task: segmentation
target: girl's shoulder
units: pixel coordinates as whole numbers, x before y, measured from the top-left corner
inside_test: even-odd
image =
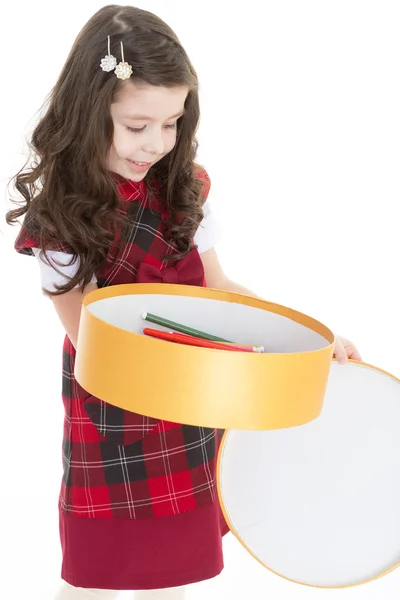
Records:
[[[205,203],[209,193],[211,186],[211,181],[207,171],[203,166],[197,163],[194,163],[194,174],[195,178],[201,181],[202,185],[202,189],[201,196]]]
[[[64,243],[61,240],[53,239],[49,241],[44,240],[39,226],[34,216],[28,210],[15,241],[14,244],[14,248],[18,253],[28,255],[34,255],[33,248],[38,249],[43,249],[45,245],[47,250],[52,250],[67,253],[71,253],[71,249]]]

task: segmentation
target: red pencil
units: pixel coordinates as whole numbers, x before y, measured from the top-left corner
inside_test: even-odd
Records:
[[[232,345],[233,344],[227,345],[220,343],[172,332],[164,332],[154,329],[146,328],[142,330],[144,334],[155,338],[182,344],[187,345],[205,348],[241,352],[253,352],[252,348]]]

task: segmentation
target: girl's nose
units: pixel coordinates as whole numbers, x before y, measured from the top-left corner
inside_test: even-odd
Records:
[[[149,137],[143,145],[143,151],[147,153],[155,155],[159,155],[163,154],[164,150],[164,142],[161,134],[154,134],[150,137]]]

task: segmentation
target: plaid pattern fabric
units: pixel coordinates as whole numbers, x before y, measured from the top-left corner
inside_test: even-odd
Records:
[[[64,339],[63,360],[62,395],[65,410],[63,444],[63,476],[59,500],[60,508],[75,516],[85,518],[118,518],[139,519],[167,516],[193,510],[216,501],[216,455],[223,431],[168,422],[127,411],[111,405],[91,395],[80,386],[74,376],[75,350],[67,335]],[[177,250],[165,240],[164,233],[166,213],[160,201],[149,203],[144,182],[137,183],[120,179],[118,185],[119,192],[125,202],[128,227],[123,227],[110,249],[106,265],[97,275],[99,287],[136,282],[138,267],[143,263],[151,264],[161,270],[172,266],[163,256],[173,254]],[[37,231],[26,221],[14,246],[19,253],[32,254],[31,247],[38,247]],[[203,180],[203,198],[206,199],[210,185],[206,171],[200,171],[197,176]],[[61,242],[57,249],[69,250]]]

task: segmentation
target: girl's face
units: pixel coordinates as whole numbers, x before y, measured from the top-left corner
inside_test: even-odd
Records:
[[[184,112],[184,105],[188,92],[188,87],[179,87],[169,88],[158,86],[141,85],[135,84],[131,79],[122,84],[118,101],[111,105],[110,111],[114,127],[114,135],[107,162],[107,166],[109,170],[120,175],[125,178],[138,182],[142,180],[152,165],[158,161],[171,151],[175,145],[177,132],[177,121]]]

